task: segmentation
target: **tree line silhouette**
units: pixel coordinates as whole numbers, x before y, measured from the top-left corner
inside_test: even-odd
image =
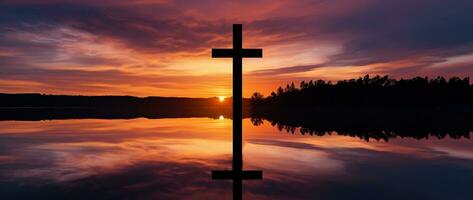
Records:
[[[473,130],[472,120],[473,116],[473,87],[470,83],[468,78],[453,77],[449,79],[442,77],[431,79],[424,77],[397,80],[384,76],[377,76],[371,77],[367,75],[358,79],[342,80],[335,83],[321,80],[305,82],[300,82],[300,86],[296,87],[294,83],[287,84],[285,88],[280,87],[268,97],[256,92],[251,96],[252,108],[251,114],[253,123],[257,125],[265,119],[280,130],[285,130],[292,133],[297,129],[301,134],[322,135],[333,133],[365,139],[387,140],[394,137],[407,137],[419,139],[433,137],[442,138],[448,136],[452,138],[468,138]]]
[[[302,108],[312,107],[339,106],[351,107],[355,106],[381,107],[404,106],[425,107],[473,104],[473,88],[468,78],[451,77],[448,81],[445,77],[439,77],[432,79],[425,77],[417,77],[409,79],[402,79],[398,80],[390,78],[387,76],[376,76],[372,77],[366,75],[357,79],[341,80],[334,83],[330,81],[319,80],[306,82],[301,80],[299,88],[295,86],[294,82],[287,84],[285,88],[280,87],[269,96],[265,98],[261,93],[256,92],[252,95],[251,99],[253,106],[256,110],[260,110],[278,108],[293,108],[297,107]]]

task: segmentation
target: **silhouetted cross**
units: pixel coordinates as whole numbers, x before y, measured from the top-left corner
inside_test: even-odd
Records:
[[[212,49],[212,58],[233,58],[233,113],[232,111],[233,119],[233,155],[232,170],[216,170],[212,171],[212,179],[233,179],[233,199],[242,199],[242,179],[262,179],[262,170],[247,170],[243,171],[242,148],[242,73],[242,58],[258,58],[262,57],[262,49],[242,49],[242,24],[233,24],[233,49]]]

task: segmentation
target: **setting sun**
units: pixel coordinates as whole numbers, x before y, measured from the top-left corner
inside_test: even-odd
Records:
[[[225,99],[225,97],[223,96],[219,96],[218,98],[220,102],[223,102]]]

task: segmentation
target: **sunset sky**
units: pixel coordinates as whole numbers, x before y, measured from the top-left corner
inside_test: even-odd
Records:
[[[127,1],[118,0],[86,1],[44,0],[40,1],[2,0],[0,4],[0,93],[35,93],[87,95],[181,96],[192,97],[231,96],[231,59],[211,59],[210,48],[231,47],[232,23],[243,23],[243,46],[249,48],[263,48],[264,58],[245,59],[243,64],[244,96],[249,97],[255,90],[267,95],[278,86],[293,81],[316,79],[335,80],[353,78],[367,74],[391,75],[396,78],[419,76],[459,76],[464,77],[473,75],[473,0],[417,0],[413,1],[397,0],[281,0],[277,1],[261,0],[228,1],[218,0],[149,0]]]

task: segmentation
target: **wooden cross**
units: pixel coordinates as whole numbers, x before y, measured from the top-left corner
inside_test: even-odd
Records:
[[[242,148],[242,73],[242,58],[262,58],[262,49],[242,49],[242,24],[233,24],[233,49],[212,49],[212,58],[232,58],[233,62],[233,113],[232,111],[233,119],[233,153],[232,170],[216,170],[212,171],[212,179],[224,180],[229,179],[233,180],[233,199],[242,199],[242,179],[262,179],[262,170],[247,170],[243,171]]]

